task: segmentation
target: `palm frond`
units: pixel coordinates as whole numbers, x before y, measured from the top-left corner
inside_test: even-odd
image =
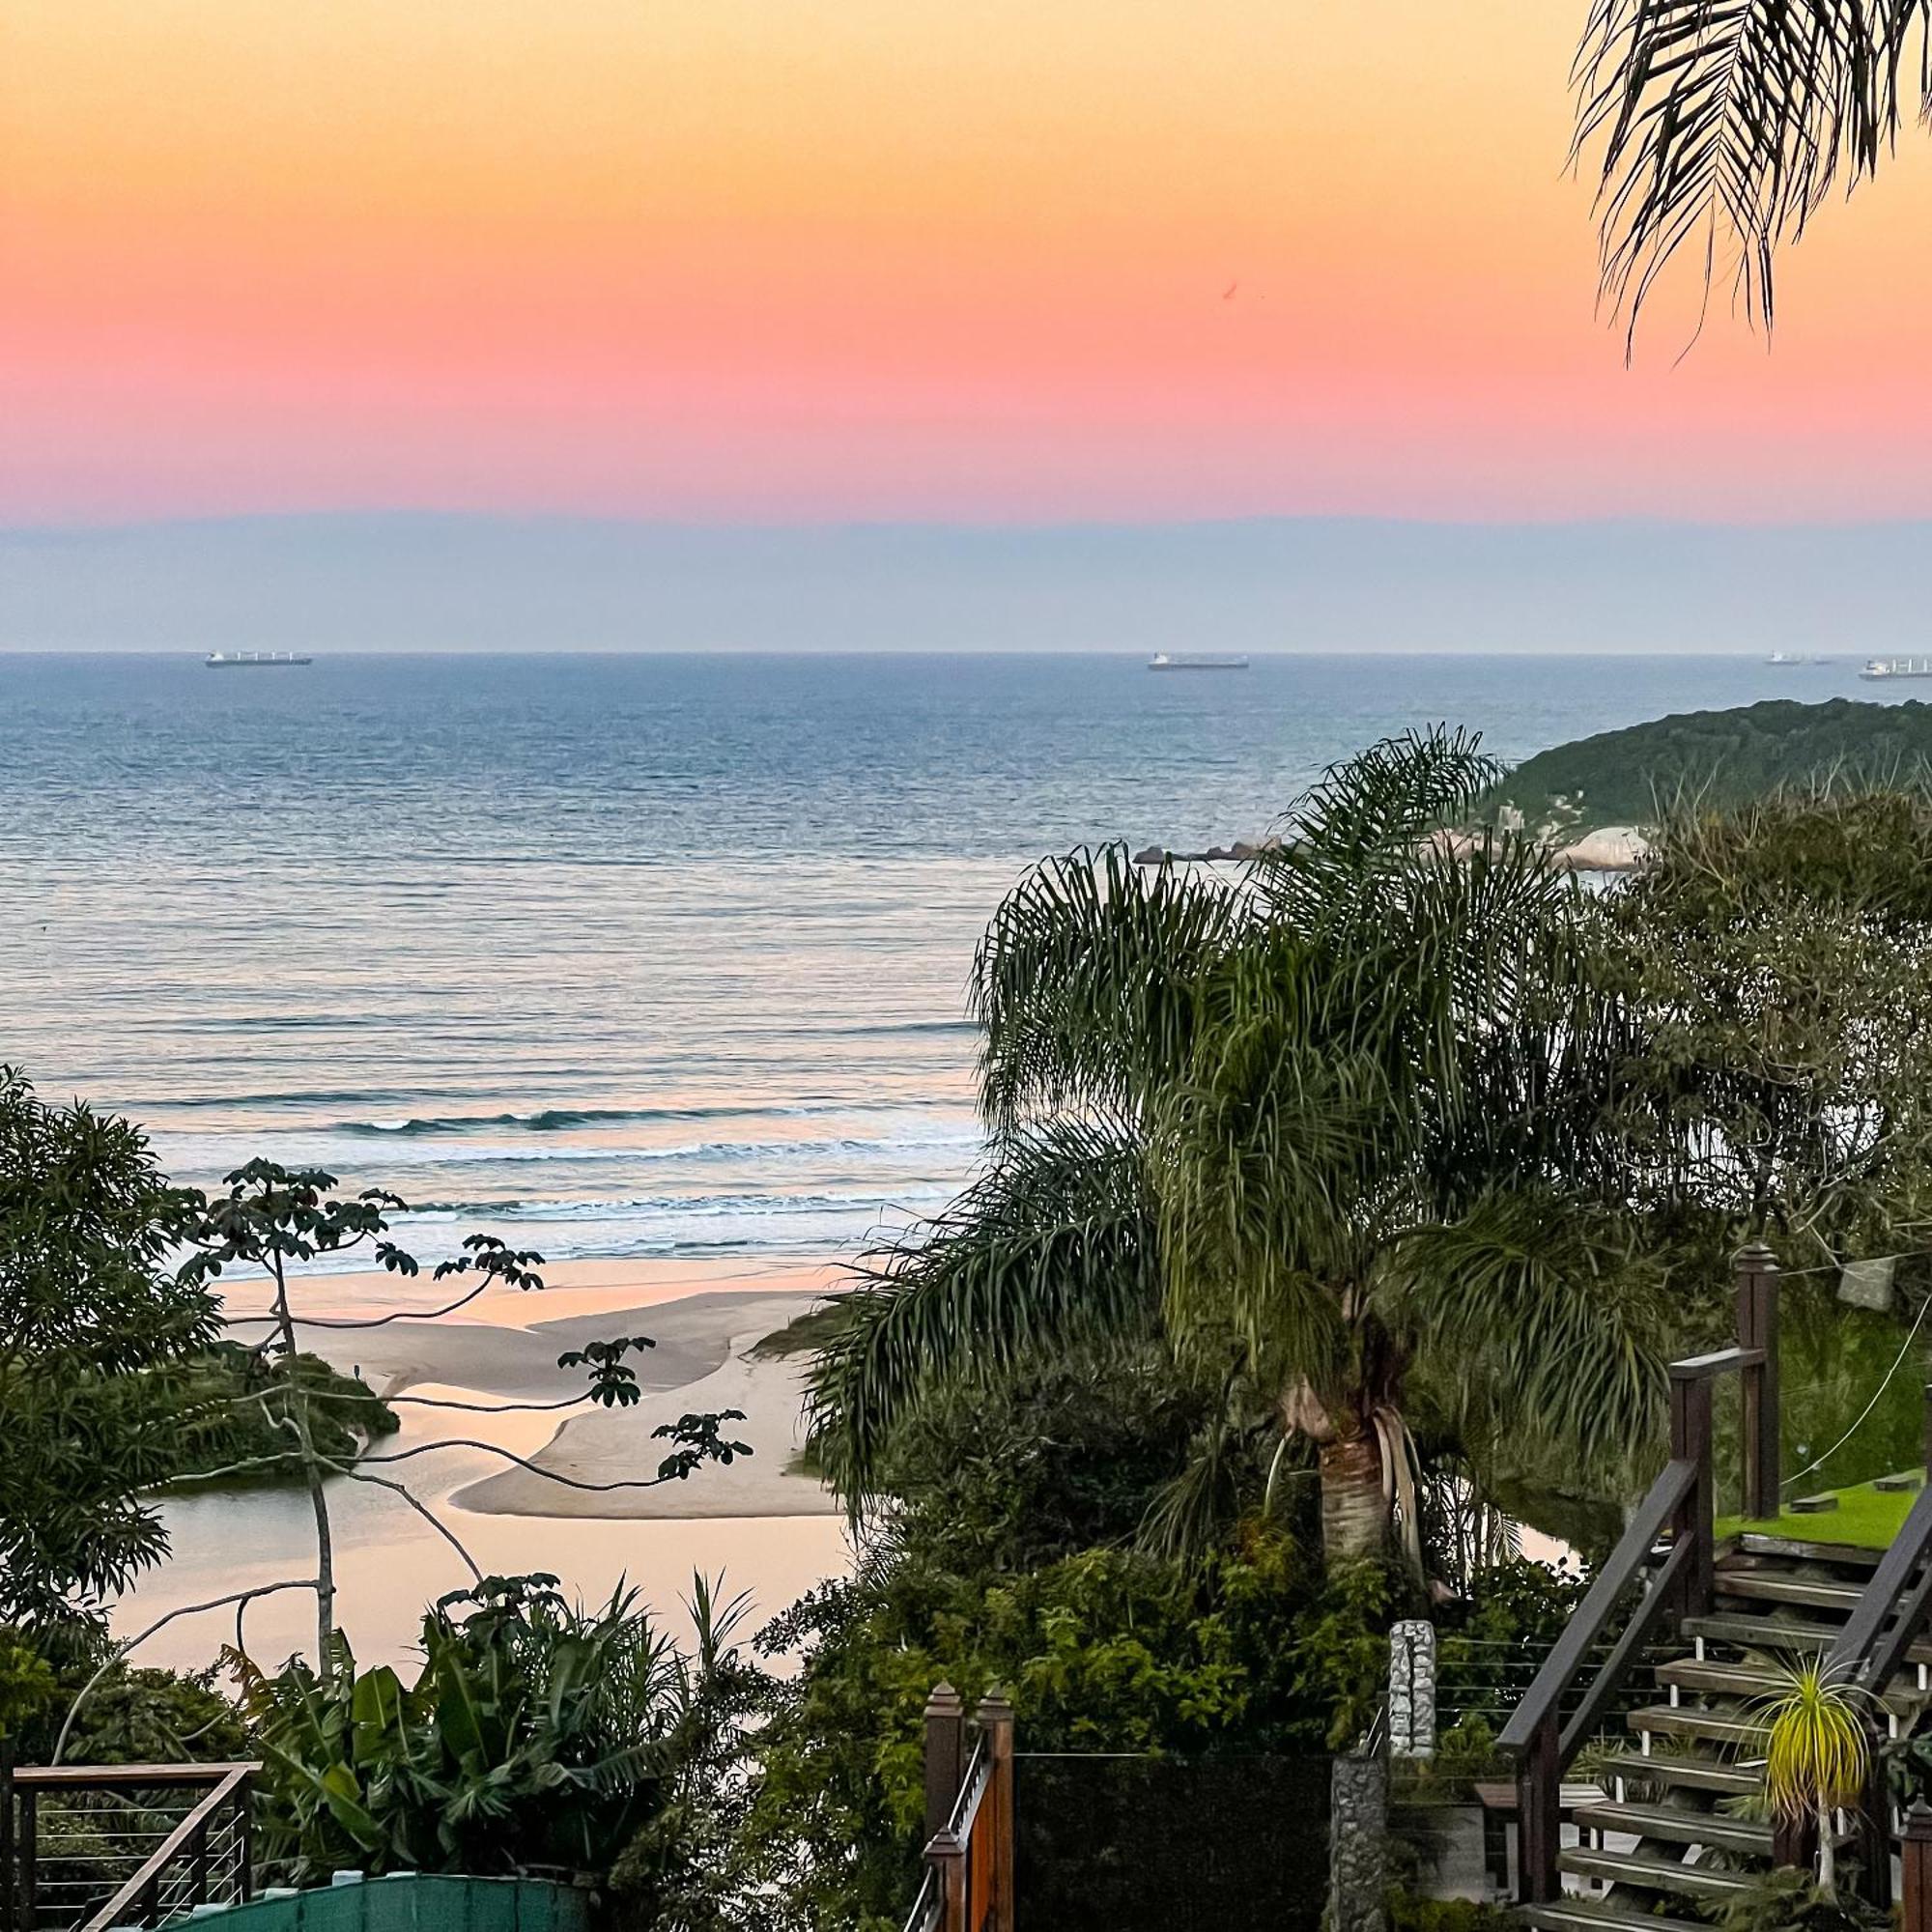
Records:
[[[1135,865],[1122,844],[1048,859],[1029,872],[1000,905],[977,950],[972,978],[972,1006],[985,1032],[981,1055],[981,1106],[987,1121],[1004,1129],[1030,1116],[1063,1106],[1097,1107],[1131,1117],[1183,1060],[1192,1032],[1192,986],[1198,975],[1223,953],[1245,922],[1244,901],[1218,881],[1164,864],[1151,868]]]
[[[1668,1332],[1658,1276],[1639,1252],[1633,1228],[1608,1208],[1591,1213],[1577,1199],[1530,1189],[1492,1192],[1457,1220],[1417,1228],[1393,1246],[1378,1281],[1378,1294],[1393,1326],[1483,1388],[1497,1422],[1565,1441],[1586,1460],[1614,1454],[1621,1446],[1653,1437],[1662,1409],[1666,1372],[1659,1343]]]
[[[1909,84],[1926,103],[1928,0],[1594,0],[1576,71],[1579,99],[1577,150],[1602,145],[1603,285],[1605,298],[1627,314],[1630,328],[1666,264],[1687,246],[1702,253],[1706,284],[1729,258],[1738,298],[1748,314],[1770,326],[1774,311],[1773,254],[1778,243],[1797,238],[1842,174],[1855,182],[1873,173],[1895,140]],[[1915,39],[1919,52],[1911,78],[1906,57]]]
[[[1158,1320],[1160,1270],[1141,1148],[1131,1136],[1103,1122],[1065,1122],[1017,1131],[1001,1144],[992,1167],[940,1216],[863,1263],[860,1285],[844,1298],[848,1318],[814,1359],[807,1379],[808,1429],[828,1480],[855,1512],[873,1494],[882,1457],[897,1425],[923,1395],[943,1383],[995,1377],[1033,1350],[1146,1332]]]
[[[1379,1131],[1392,1123],[1386,1071],[1376,1056],[1353,1048],[1327,1005],[1334,991],[1321,960],[1285,934],[1235,960],[1204,996],[1205,1021],[1187,1073],[1164,1094],[1152,1130],[1153,1182],[1167,1270],[1168,1327],[1179,1347],[1230,1324],[1254,1360],[1284,1379],[1304,1379],[1326,1394],[1347,1358],[1347,1322],[1335,1289],[1355,1267],[1363,1207],[1382,1160],[1399,1152]]]
[[[1858,1804],[1867,1782],[1870,1750],[1865,1721],[1873,1699],[1823,1659],[1793,1657],[1777,1664],[1778,1687],[1753,1702],[1749,1713],[1764,1732],[1765,1796],[1774,1815],[1795,1823],[1814,1814]]]
[[[1379,873],[1404,863],[1425,838],[1466,810],[1480,795],[1502,780],[1506,767],[1481,751],[1479,734],[1438,725],[1383,739],[1345,761],[1333,765],[1289,808],[1280,824],[1278,841],[1264,849],[1252,869],[1256,894],[1272,914],[1308,930],[1362,911],[1365,891]]]

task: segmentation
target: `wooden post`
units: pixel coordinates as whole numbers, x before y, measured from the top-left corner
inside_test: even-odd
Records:
[[[1803,1818],[1780,1818],[1775,1822],[1773,1836],[1773,1862],[1778,1867],[1813,1871],[1816,1863],[1816,1836],[1814,1821],[1808,1811]]]
[[[949,1827],[956,1804],[964,1769],[964,1704],[958,1692],[944,1681],[933,1690],[924,1710],[924,1759],[925,1838],[931,1842]]]
[[[37,1921],[37,1792],[31,1786],[20,1791],[18,1797],[18,1882],[15,1899],[17,1923],[23,1932],[31,1932]]]
[[[253,1896],[252,1854],[253,1850],[252,1808],[252,1789],[250,1780],[244,1779],[237,1791],[235,1799],[239,1851],[237,1896],[239,1902],[247,1903]]]
[[[985,1803],[989,1807],[992,1833],[992,1895],[985,1923],[995,1932],[1014,1932],[1014,1713],[1003,1691],[995,1688],[980,1701],[976,1718],[987,1743],[990,1777]]]
[[[1915,1801],[1905,1818],[1902,1838],[1902,1884],[1900,1932],[1932,1932],[1932,1808],[1921,1799]]]
[[[11,1738],[0,1736],[0,1932],[14,1932],[18,1922],[15,1910],[16,1878],[15,1873],[14,1750]]]
[[[205,1820],[191,1834],[186,1848],[189,1861],[189,1904],[197,1907],[209,1902],[209,1825]]]
[[[1679,1542],[1689,1539],[1691,1551],[1684,1571],[1682,1615],[1707,1615],[1712,1604],[1714,1496],[1712,1463],[1712,1386],[1707,1375],[1679,1362],[1670,1368],[1671,1460],[1693,1463],[1698,1473],[1673,1525]]]
[[[1520,1762],[1518,1781],[1518,1899],[1523,1905],[1547,1904],[1560,1895],[1557,1863],[1560,1834],[1561,1784],[1558,1725],[1553,1715],[1539,1727]]]
[[[1869,1904],[1883,1911],[1890,1906],[1890,1802],[1878,1726],[1867,1723],[1869,1752],[1865,1786],[1861,1803],[1851,1816],[1859,1861],[1858,1893]]]
[[[1743,1453],[1742,1513],[1747,1520],[1774,1519],[1778,1513],[1780,1490],[1780,1409],[1778,1354],[1778,1269],[1774,1254],[1765,1244],[1753,1242],[1741,1250],[1736,1259],[1738,1341],[1742,1348],[1763,1350],[1764,1363],[1743,1370],[1741,1382]]]
[[[942,1828],[927,1844],[924,1857],[937,1872],[942,1905],[941,1932],[967,1932],[966,1899],[967,1868],[967,1847],[950,1828]]]

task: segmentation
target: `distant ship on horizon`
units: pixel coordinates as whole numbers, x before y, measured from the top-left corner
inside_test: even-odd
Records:
[[[1864,680],[1880,680],[1895,678],[1932,678],[1932,657],[1902,657],[1886,659],[1875,658],[1868,660],[1859,674]]]
[[[1151,659],[1148,668],[1151,670],[1247,670],[1251,662],[1246,655],[1221,655],[1200,654],[1172,655],[1162,652]]]
[[[313,661],[310,656],[289,652],[242,651],[227,652],[217,650],[210,653],[204,661],[206,668],[219,668],[309,666]]]

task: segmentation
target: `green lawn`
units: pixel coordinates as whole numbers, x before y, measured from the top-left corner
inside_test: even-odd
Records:
[[[1746,1521],[1738,1518],[1719,1519],[1715,1528],[1719,1538],[1747,1532],[1819,1543],[1835,1543],[1862,1548],[1886,1548],[1892,1543],[1918,1492],[1915,1490],[1880,1492],[1867,1483],[1833,1492],[1839,1500],[1836,1509],[1820,1513],[1784,1512],[1775,1520]]]

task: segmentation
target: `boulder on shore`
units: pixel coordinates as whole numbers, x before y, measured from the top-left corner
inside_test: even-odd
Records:
[[[1626,826],[1610,826],[1588,834],[1560,852],[1559,862],[1573,871],[1629,872],[1640,866],[1649,850],[1648,842],[1636,830]]]

